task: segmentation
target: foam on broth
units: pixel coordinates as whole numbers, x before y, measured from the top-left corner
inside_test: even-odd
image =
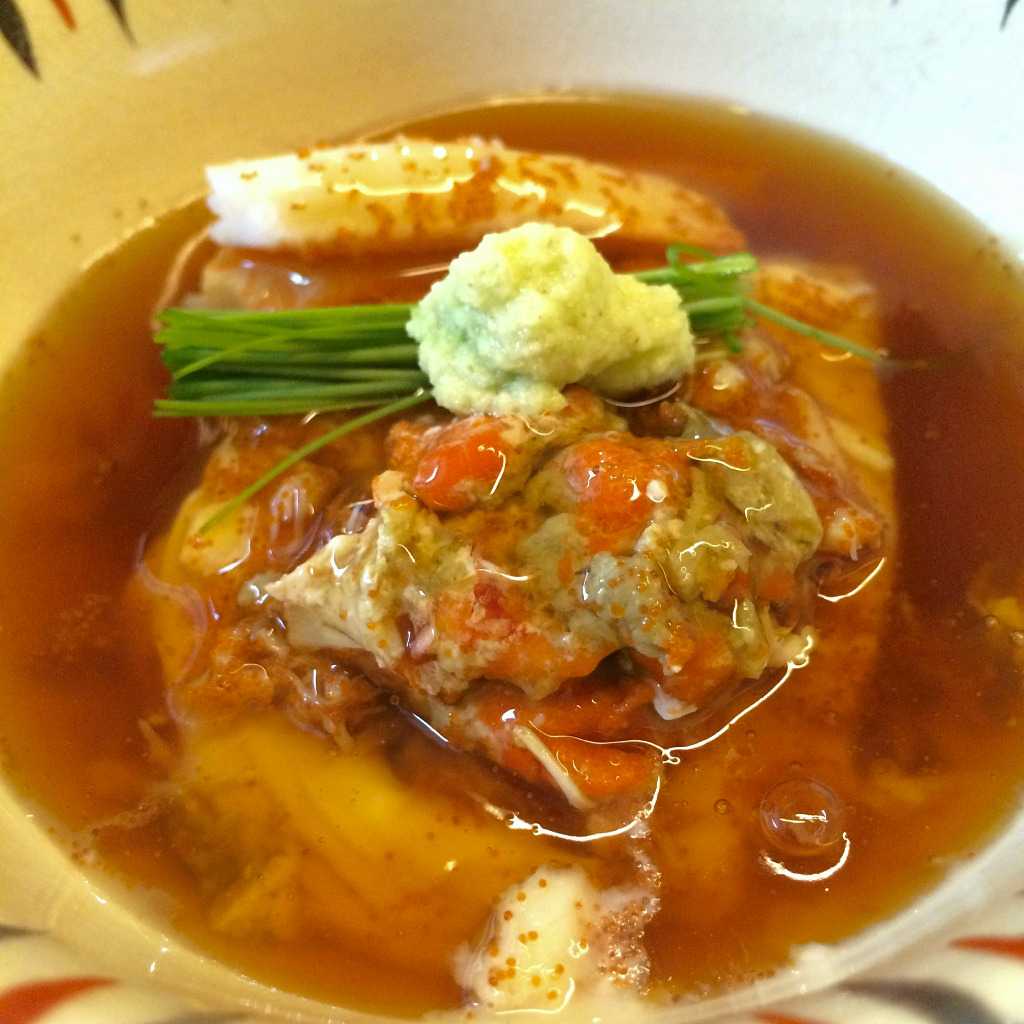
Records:
[[[653,822],[674,870],[646,936],[656,978],[670,991],[712,995],[724,985],[757,978],[785,961],[792,944],[837,940],[895,911],[940,878],[951,860],[976,850],[1018,804],[1024,703],[1020,660],[966,604],[966,589],[987,565],[1006,592],[1021,588],[1024,544],[1019,515],[1024,463],[1024,312],[1020,270],[1007,264],[992,240],[902,173],[845,146],[769,121],[704,104],[564,99],[456,111],[405,128],[443,138],[473,132],[541,150],[568,151],[671,174],[721,200],[757,255],[779,253],[857,265],[880,288],[887,344],[895,354],[952,353],[955,357],[928,370],[886,371],[884,383],[897,466],[900,523],[893,605],[873,677],[853,692],[841,685],[842,653],[826,649],[738,727],[678,765]],[[196,206],[171,214],[90,270],[32,342],[0,392],[0,579],[0,732],[5,770],[19,788],[61,820],[80,851],[99,849],[109,870],[172,894],[174,923],[200,945],[263,980],[348,1005],[407,1014],[458,1004],[459,991],[445,971],[402,971],[364,951],[309,940],[288,946],[227,940],[205,927],[205,900],[167,843],[161,820],[127,826],[115,816],[134,810],[160,776],[136,723],[163,709],[160,667],[140,613],[120,599],[143,538],[163,525],[199,470],[198,436],[194,424],[152,419],[149,406],[165,380],[150,338],[149,318],[177,249],[206,219]],[[852,855],[842,870],[820,882],[793,881],[760,867],[757,807],[771,785],[797,775],[826,776],[845,796]],[[446,774],[468,787],[489,785],[486,771],[467,758],[449,758],[400,720],[381,720],[362,740],[370,756],[383,747],[416,786]],[[737,875],[716,870],[715,844],[726,833],[739,836],[746,868]],[[826,635],[849,611],[840,602],[817,623]],[[857,780],[873,784],[871,803],[857,802]],[[722,790],[723,765],[745,765]]]

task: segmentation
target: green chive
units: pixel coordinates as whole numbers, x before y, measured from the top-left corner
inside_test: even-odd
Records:
[[[361,428],[373,422],[428,400],[432,397],[430,391],[422,389],[410,395],[398,399],[344,423],[320,436],[292,453],[230,500],[200,526],[199,532],[204,533],[228,516],[264,487],[301,460],[321,449],[338,438]]]

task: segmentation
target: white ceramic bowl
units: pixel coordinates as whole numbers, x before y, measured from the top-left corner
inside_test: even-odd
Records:
[[[1019,103],[1024,57],[1024,11],[1011,0],[857,0],[842,5],[814,0],[631,0],[513,0],[305,0],[175,4],[153,0],[0,0],[0,301],[0,375],[55,299],[88,262],[156,214],[199,194],[203,164],[336,138],[469,99],[552,90],[605,90],[713,97],[839,135],[914,171],[974,214],[1016,253],[1024,253],[1024,124]],[[85,880],[15,795],[0,787],[0,1020],[61,1022],[226,1020],[268,1007],[291,1019],[370,1020],[264,990],[178,946]],[[1018,823],[987,851],[908,912],[765,983],[693,1014],[765,1021],[939,1021],[980,1024],[1024,1018],[1024,866],[1017,863],[1024,828]],[[952,940],[981,933],[1006,939],[979,953]]]

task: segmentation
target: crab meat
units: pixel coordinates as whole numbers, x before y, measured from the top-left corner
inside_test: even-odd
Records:
[[[510,149],[497,142],[473,138],[447,143],[399,138],[385,142],[310,150],[258,160],[245,160],[208,168],[209,206],[218,219],[210,231],[214,241],[224,246],[284,250],[339,256],[379,251],[465,249],[474,246],[484,234],[539,220],[569,227],[589,237],[660,245],[683,242],[718,252],[741,248],[744,240],[719,207],[710,200],[662,176],[628,171],[569,155],[538,154]]]

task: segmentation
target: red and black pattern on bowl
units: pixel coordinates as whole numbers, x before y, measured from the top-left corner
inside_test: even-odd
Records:
[[[32,44],[28,25],[15,0],[0,0],[0,32],[21,63],[36,77],[40,77],[40,70]],[[74,30],[78,27],[75,14],[68,0],[50,0],[68,30]],[[107,5],[111,9],[127,39],[133,41],[124,8],[124,0],[106,0]],[[1010,0],[1011,5],[1016,0]]]
[[[881,965],[825,991],[815,992],[746,1014],[728,1017],[729,1024],[904,1024],[909,1018],[932,1024],[1020,1024],[1019,1013],[1006,1014],[1007,999],[1016,1004],[1015,993],[1024,990],[1024,931],[990,934],[967,929],[951,938],[947,936],[926,943],[910,963]],[[93,973],[70,947],[47,932],[0,922],[0,1024],[45,1024],[49,1020],[73,1020],[78,1024],[106,1024],[115,1019],[121,1024],[259,1024],[249,1011],[202,1009],[165,991],[154,1001],[152,989]],[[1018,924],[1024,912],[1024,892],[1003,904],[1013,924]],[[986,961],[1001,966],[994,973],[984,969]]]
[[[32,42],[29,28],[16,0],[0,0],[0,31],[8,45],[23,66],[37,78],[42,76]],[[74,30],[77,26],[75,15],[69,0],[49,0],[69,30]],[[124,0],[104,0],[113,13],[129,41],[134,42],[124,8]],[[1018,0],[992,0],[1002,6],[999,24],[1000,29],[1005,29],[1009,18]],[[898,0],[893,0],[894,7]]]
[[[50,1012],[84,992],[113,983],[111,979],[100,977],[65,977],[54,979],[25,983],[0,992],[0,1019],[6,1024],[27,1024],[44,1019]]]
[[[68,947],[44,931],[0,923],[0,1024],[45,1024],[49,1021],[74,1021],[78,1024],[199,1024],[259,1024],[248,1011],[221,1011],[200,1009],[169,993],[156,999],[148,989],[123,983],[116,978],[89,972]]]

